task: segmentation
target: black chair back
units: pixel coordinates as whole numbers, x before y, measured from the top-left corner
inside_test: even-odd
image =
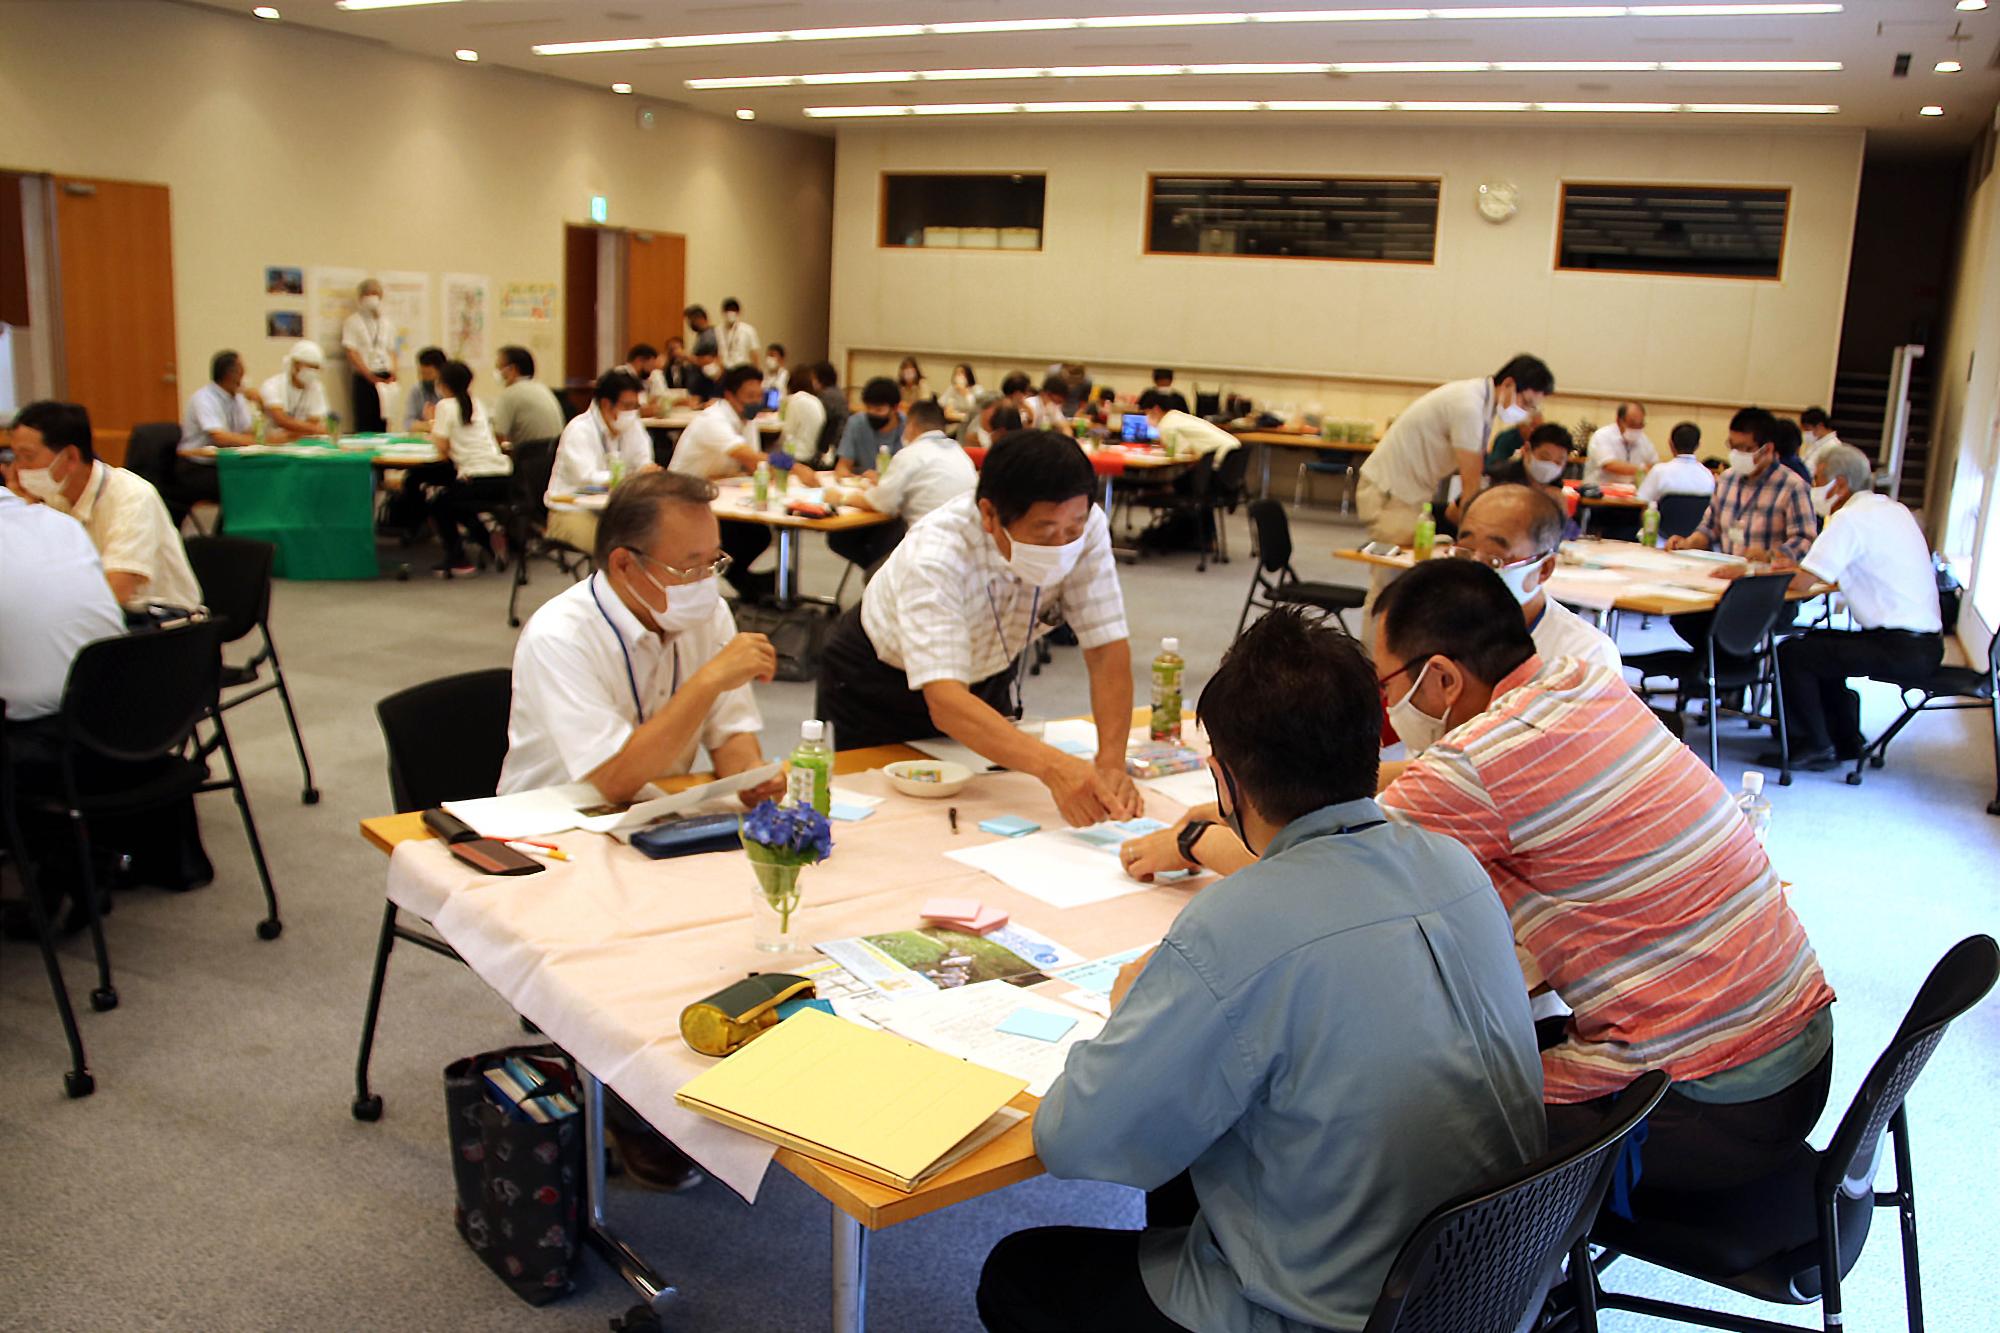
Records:
[[[1827,1194],[1837,1187],[1853,1199],[1870,1196],[1884,1133],[1950,1024],[1985,996],[2000,977],[2000,944],[1985,934],[1961,940],[1934,966],[1890,1043],[1864,1079],[1821,1158],[1819,1188]]]
[[[59,710],[64,732],[71,742],[109,758],[130,762],[150,760],[178,751],[191,735],[196,723],[216,705],[219,692],[221,629],[212,619],[94,641],[84,646],[71,663]]]
[[[180,425],[170,422],[141,423],[132,428],[128,440],[124,465],[125,469],[140,476],[162,491],[173,484],[176,453],[181,436]]]
[[[1787,609],[1786,592],[1793,577],[1787,573],[1745,576],[1733,582],[1717,603],[1712,624],[1711,634],[1717,651],[1739,657],[1749,657],[1761,652],[1766,639]]]
[[[1540,1306],[1556,1265],[1588,1231],[1609,1187],[1625,1137],[1658,1104],[1670,1081],[1662,1071],[1643,1074],[1620,1093],[1601,1130],[1589,1139],[1555,1148],[1492,1188],[1446,1202],[1415,1228],[1394,1261],[1363,1333],[1515,1333]]]
[[[1239,445],[1227,454],[1216,468],[1210,495],[1219,503],[1235,505],[1244,495],[1251,450],[1245,446]]]
[[[223,644],[237,642],[252,629],[265,622],[268,615],[275,546],[268,542],[223,536],[197,536],[184,541],[188,559],[202,589],[204,603],[219,625]]]
[[[1292,547],[1288,521],[1282,503],[1266,498],[1251,502],[1248,512],[1256,536],[1260,563],[1264,571],[1274,574],[1287,570],[1290,564]]]
[[[1216,473],[1213,453],[1208,453],[1200,456],[1188,474],[1189,480],[1189,492],[1197,505],[1206,504],[1213,494]]]
[[[511,448],[513,467],[511,475],[510,504],[529,521],[540,523],[546,518],[544,499],[551,477],[559,441],[555,439],[530,439],[514,443]]]
[[[470,799],[494,795],[508,746],[508,725],[511,702],[511,669],[493,668],[438,679],[405,689],[378,702],[376,710],[386,744],[392,800],[398,812],[432,809],[445,800]]]
[[[1709,507],[1710,496],[1669,494],[1661,496],[1657,502],[1660,517],[1659,534],[1662,541],[1670,537],[1690,535],[1699,527]]]

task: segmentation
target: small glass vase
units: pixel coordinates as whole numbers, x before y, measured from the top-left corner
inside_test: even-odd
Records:
[[[745,842],[745,849],[755,876],[751,910],[754,941],[758,949],[769,952],[786,952],[799,947],[794,928],[799,918],[800,900],[799,877],[805,865],[779,863],[763,846]]]

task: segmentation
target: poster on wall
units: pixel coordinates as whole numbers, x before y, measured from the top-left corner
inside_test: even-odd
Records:
[[[554,283],[509,282],[503,287],[500,304],[500,319],[528,323],[545,323],[553,321],[557,287]]]
[[[266,266],[264,288],[266,294],[272,296],[304,296],[304,270],[297,266]]]
[[[398,357],[406,365],[411,363],[417,350],[432,341],[434,330],[431,312],[431,276],[428,272],[383,270],[375,274],[383,285],[384,314],[398,330]]]
[[[271,310],[266,313],[266,335],[268,339],[293,342],[303,337],[304,315],[300,310]]]
[[[484,363],[492,351],[489,345],[492,292],[489,278],[484,275],[445,273],[442,278],[443,329],[440,344],[450,357],[476,365]]]
[[[318,343],[328,358],[336,362],[345,360],[340,352],[342,326],[346,317],[356,309],[356,288],[367,275],[362,269],[334,266],[307,266],[304,274],[308,308],[305,314],[306,336]]]

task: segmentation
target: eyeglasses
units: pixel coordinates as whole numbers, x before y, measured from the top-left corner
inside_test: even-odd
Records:
[[[1477,561],[1496,571],[1527,566],[1546,560],[1551,552],[1542,552],[1517,560],[1509,560],[1502,556],[1489,555],[1459,544],[1455,543],[1446,552],[1452,558]]]
[[[722,576],[733,566],[732,557],[726,553],[719,556],[713,563],[685,569],[674,567],[656,559],[635,547],[627,546],[622,548],[647,565],[656,567],[666,575],[665,582],[667,586],[686,585]]]

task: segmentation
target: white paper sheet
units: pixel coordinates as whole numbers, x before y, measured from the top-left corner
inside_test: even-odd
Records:
[[[999,766],[992,764],[983,756],[964,745],[948,738],[940,737],[909,742],[911,747],[935,759],[959,763],[975,774],[1003,771]]]
[[[864,1014],[888,1030],[933,1049],[1029,1081],[1029,1094],[1042,1097],[1061,1072],[1071,1046],[1100,1034],[1104,1019],[1050,998],[1027,992],[1000,980],[917,995],[863,1008]],[[1053,1042],[999,1032],[997,1026],[1023,1007],[1057,1014],[1077,1020],[1061,1040]]]
[[[1137,785],[1157,793],[1187,808],[1214,802],[1217,798],[1215,780],[1210,770],[1205,767],[1192,771],[1139,780]]]
[[[606,804],[602,795],[590,783],[576,783],[495,797],[445,802],[443,808],[486,837],[505,840],[540,836],[572,830],[615,834],[633,831],[658,818],[687,812],[706,803],[731,796],[776,777],[782,765],[773,762],[733,776],[698,785],[670,795],[649,784],[639,790],[639,800],[621,812],[586,817],[581,811]]]
[[[1148,890],[1151,886],[1126,876],[1118,858],[1069,835],[1068,831],[1044,831],[1017,838],[1006,838],[946,853],[949,858],[983,872],[1007,885],[1055,907],[1064,909],[1103,901]]]

